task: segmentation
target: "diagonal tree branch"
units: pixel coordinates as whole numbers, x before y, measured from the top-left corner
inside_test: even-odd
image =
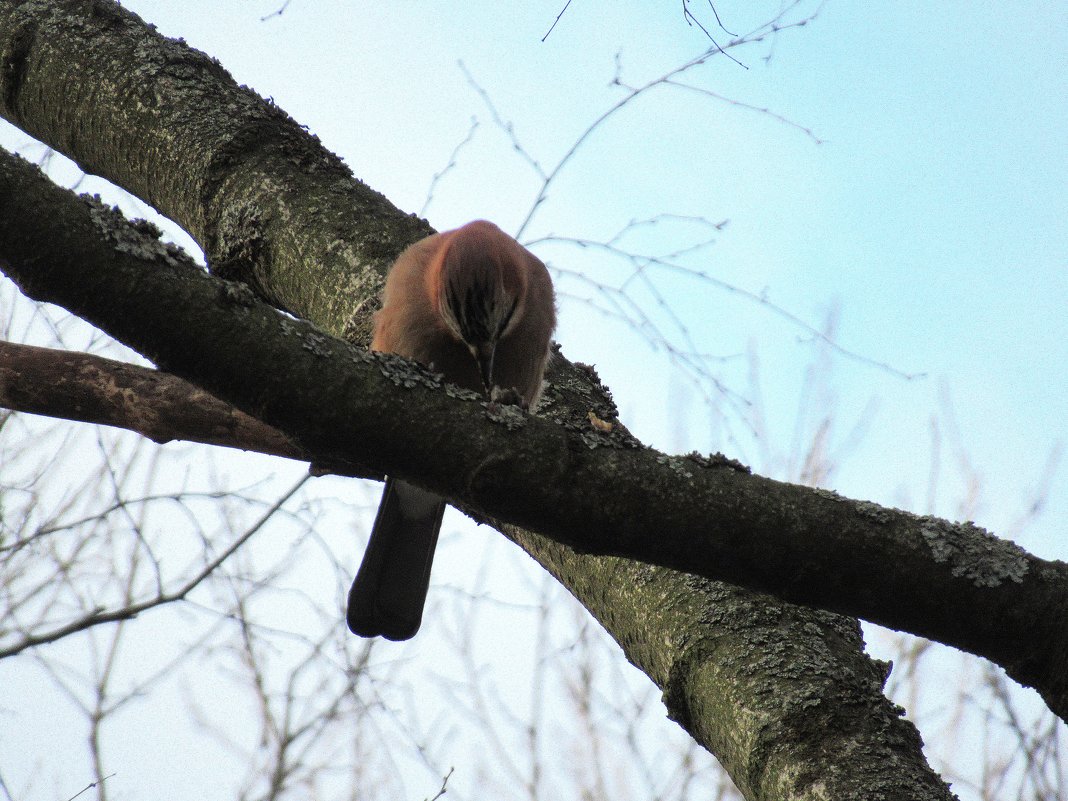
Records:
[[[577,409],[599,408],[601,420],[610,419],[610,406],[593,398],[589,381],[577,384],[564,376],[550,392],[551,421],[462,401],[462,391],[442,392],[436,378],[397,358],[364,352],[267,306],[242,285],[210,277],[191,264],[167,261],[142,228],[127,226],[115,212],[53,186],[31,165],[8,155],[0,161],[0,260],[29,295],[62,303],[170,369],[279,428],[326,462],[346,453],[434,488],[481,511],[521,521],[539,506],[573,494],[555,523],[573,534],[648,523],[615,516],[599,522],[600,505],[643,484],[656,495],[688,471],[703,481],[747,475],[729,467],[704,467],[641,449],[624,435],[599,432],[565,403],[565,397],[579,398]],[[948,798],[947,791],[923,761],[917,732],[879,692],[886,669],[864,657],[857,621],[780,603],[766,596],[623,559],[584,555],[511,525],[498,525],[566,584],[624,646],[628,656],[662,688],[671,714],[701,743],[716,753],[749,798],[818,798],[828,783],[848,796],[859,788],[893,787],[919,798]],[[623,464],[614,458],[643,455],[646,463]],[[659,550],[660,539],[645,535],[646,550]],[[609,487],[602,499],[583,488]],[[812,714],[812,699],[820,698],[821,715]],[[688,549],[697,552],[703,544],[696,538]],[[701,507],[699,519],[716,512]],[[692,538],[693,528],[674,531]]]
[[[423,220],[402,213],[385,198],[353,177],[349,169],[277,106],[236,83],[217,61],[181,42],[165,38],[112,0],[88,3],[77,0],[0,1],[0,49],[4,67],[0,85],[0,116],[74,160],[84,171],[106,178],[147,202],[180,225],[200,244],[212,270],[224,277],[244,280],[271,302],[353,341],[370,342],[368,309],[375,304],[384,273],[401,248],[432,231]]]
[[[134,241],[144,232],[129,226],[116,211],[58,189],[26,162],[7,156],[0,181],[0,254],[7,272],[29,296],[64,306],[170,370],[285,432],[311,452],[331,458],[363,458],[483,512],[545,534],[583,552],[626,557],[774,593],[792,601],[857,615],[890,627],[920,634],[992,659],[1017,678],[1050,693],[1049,704],[1063,712],[1063,616],[1048,611],[1066,608],[1068,565],[1042,560],[970,524],[953,524],[760,477],[720,457],[670,457],[641,446],[623,431],[525,415],[512,407],[473,405],[475,395],[454,389],[442,394],[438,377],[397,357],[368,353],[274,310],[241,285],[208,276],[190,263],[153,263],[151,247]],[[573,489],[577,487],[602,487],[601,500]],[[554,418],[558,398],[549,392],[547,415]],[[55,227],[57,206],[68,225],[61,233]],[[119,259],[111,246],[116,240],[125,243]]]

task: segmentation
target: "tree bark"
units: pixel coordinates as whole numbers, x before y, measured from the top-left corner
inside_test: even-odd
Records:
[[[179,43],[165,40],[112,2],[0,2],[0,114],[28,132],[152,203],[197,238],[217,275],[241,278],[272,303],[317,323],[322,330],[269,309],[247,288],[168,261],[151,238],[95,203],[73,199],[12,158],[4,158],[0,181],[0,257],[28,295],[61,303],[175,373],[286,433],[321,459],[358,459],[421,484],[463,504],[591,552],[630,557],[776,593],[784,598],[861,615],[995,658],[1017,679],[1037,687],[1062,718],[1068,709],[1064,661],[1065,565],[1044,562],[976,530],[749,475],[722,459],[667,457],[639,446],[620,427],[608,434],[590,427],[587,412],[613,422],[615,409],[589,373],[559,360],[545,419],[458,401],[433,376],[391,357],[371,355],[322,332],[364,343],[381,274],[403,246],[430,230],[364,186],[281,111],[236,85],[215,62]],[[917,733],[878,692],[886,671],[863,656],[857,623],[659,567],[609,557],[584,555],[532,533],[501,525],[581,600],[663,691],[671,714],[717,755],[748,798],[952,797],[924,763]]]

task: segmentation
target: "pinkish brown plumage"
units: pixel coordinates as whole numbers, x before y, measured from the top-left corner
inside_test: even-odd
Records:
[[[376,315],[372,350],[397,353],[433,368],[454,384],[489,394],[494,387],[514,391],[527,406],[534,407],[540,393],[555,317],[555,304],[550,275],[540,260],[492,223],[477,220],[455,230],[427,237],[404,250],[390,270],[383,294],[383,307]],[[445,501],[405,482],[389,478],[364,558],[349,595],[347,623],[355,634],[399,640],[411,638],[419,627]]]

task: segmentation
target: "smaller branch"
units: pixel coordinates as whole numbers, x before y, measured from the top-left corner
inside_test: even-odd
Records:
[[[130,429],[158,443],[181,440],[248,450],[309,462],[310,456],[283,433],[220,400],[192,384],[169,373],[91,355],[0,341],[0,407],[45,416]]]

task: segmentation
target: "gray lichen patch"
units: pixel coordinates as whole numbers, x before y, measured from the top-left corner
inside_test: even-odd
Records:
[[[479,393],[458,386],[444,381],[439,377],[441,383],[444,383],[446,396],[462,400],[473,401],[481,400],[483,396]]]
[[[487,402],[483,404],[487,418],[496,423],[502,424],[510,431],[516,430],[526,425],[528,416],[519,406],[496,402]]]
[[[228,306],[252,307],[258,299],[254,292],[244,282],[219,279],[219,300]]]
[[[953,523],[934,517],[923,517],[919,520],[921,533],[929,547],[936,562],[950,563],[953,576],[966,578],[978,587],[998,587],[1007,580],[1021,584],[1029,569],[1025,551],[1011,542],[996,538],[987,531],[971,522]]]
[[[708,469],[720,467],[725,467],[746,474],[751,474],[751,468],[737,460],[718,452],[711,453],[707,456],[696,451],[693,451],[683,457],[703,468]]]
[[[682,477],[688,479],[693,479],[693,473],[687,469],[683,458],[664,454],[660,454],[656,458],[657,463],[668,467]]]
[[[842,503],[846,503],[850,502],[849,499],[841,495],[833,490],[820,487],[814,487],[810,490],[816,495],[827,500]]]
[[[441,375],[430,370],[415,362],[392,353],[371,352],[372,357],[384,376],[398,386],[409,388],[421,386],[433,389],[441,387],[443,383],[443,379]]]
[[[586,446],[591,450],[601,447],[617,448],[622,447],[614,438],[607,434],[593,430],[580,430],[581,439]]]
[[[199,269],[191,257],[176,245],[162,240],[162,231],[154,224],[144,219],[127,220],[119,209],[103,203],[98,195],[83,195],[79,197],[89,206],[89,217],[100,233],[116,250],[141,260],[155,263],[178,269]]]
[[[326,335],[317,331],[304,331],[301,337],[303,348],[317,356],[325,358],[332,356],[334,352],[331,346],[332,339]]]
[[[854,501],[854,507],[857,513],[877,523],[887,524],[893,520],[893,513],[888,509],[872,502],[864,501]]]

